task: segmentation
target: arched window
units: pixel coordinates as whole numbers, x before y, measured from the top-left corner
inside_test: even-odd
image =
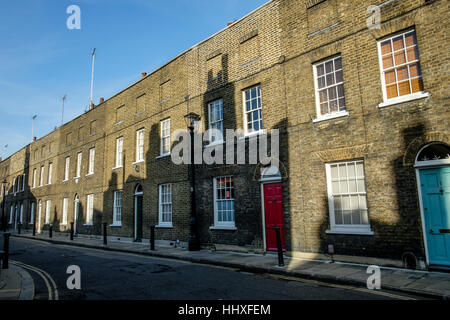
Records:
[[[141,185],[139,184],[138,184],[135,189],[135,195],[142,195],[143,193],[143,189]]]
[[[436,142],[429,144],[420,150],[416,158],[416,166],[433,166],[446,164],[450,164],[450,147],[443,143]]]

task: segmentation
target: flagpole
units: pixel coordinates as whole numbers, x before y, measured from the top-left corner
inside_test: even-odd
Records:
[[[96,49],[94,47],[92,54],[92,69],[91,78],[91,82],[90,97],[89,104],[90,106],[92,102],[93,104],[93,87],[94,75],[95,57],[95,53]]]
[[[66,97],[67,99],[67,94],[65,94],[62,98],[62,118],[61,127],[64,123],[64,104]]]
[[[36,119],[37,115],[34,115],[32,118],[32,140],[31,140],[33,143],[34,139],[34,120]]]

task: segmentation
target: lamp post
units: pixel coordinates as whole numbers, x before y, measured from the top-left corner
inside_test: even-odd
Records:
[[[6,203],[5,195],[7,182],[5,178],[2,183],[2,193],[3,197],[2,206],[2,226],[3,232],[6,232],[6,228],[5,213],[5,201]]]
[[[195,178],[194,155],[194,133],[195,125],[200,121],[201,117],[197,114],[191,112],[185,116],[186,125],[189,130],[190,134],[191,144],[190,152],[191,158],[189,164],[190,193],[191,199],[190,228],[190,235],[188,243],[188,251],[200,251],[200,241],[198,235],[198,230],[197,225],[198,225],[196,213],[195,188]]]

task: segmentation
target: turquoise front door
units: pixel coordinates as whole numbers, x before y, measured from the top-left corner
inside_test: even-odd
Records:
[[[423,205],[423,210],[425,223],[425,227],[427,234],[427,245],[430,265],[437,265],[450,266],[450,167],[445,168],[441,168],[424,170],[420,170],[420,177]]]

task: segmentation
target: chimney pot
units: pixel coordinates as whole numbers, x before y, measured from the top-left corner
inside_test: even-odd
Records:
[[[144,78],[148,75],[147,74],[146,72],[142,72],[141,74],[142,78]]]
[[[104,102],[104,98],[102,96],[100,99],[100,103],[103,103]]]
[[[227,25],[228,26],[232,25],[234,22],[235,21],[229,21]]]

